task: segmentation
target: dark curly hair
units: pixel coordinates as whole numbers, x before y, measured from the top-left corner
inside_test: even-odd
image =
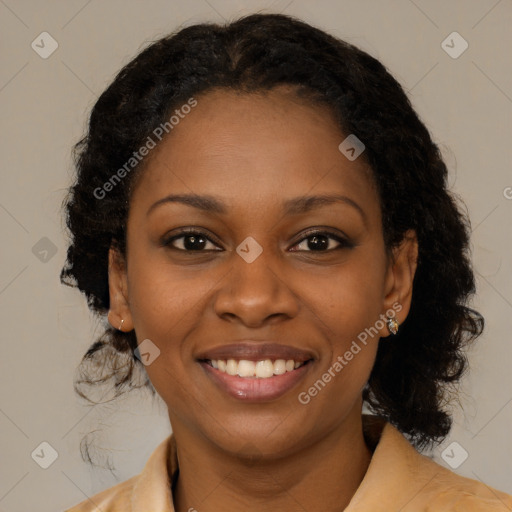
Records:
[[[292,17],[278,14],[254,14],[225,25],[201,24],[190,26],[152,43],[122,69],[91,110],[87,135],[74,146],[77,176],[65,204],[71,240],[60,281],[78,288],[87,296],[89,307],[101,316],[109,310],[108,251],[112,245],[125,254],[125,232],[129,203],[136,177],[143,171],[145,159],[99,199],[98,191],[131,158],[158,126],[167,121],[172,111],[194,97],[218,87],[241,92],[265,92],[277,86],[290,86],[301,98],[328,106],[344,134],[355,134],[367,146],[363,155],[370,167],[380,198],[384,239],[388,251],[401,242],[407,230],[416,231],[419,253],[410,313],[396,336],[381,345],[363,397],[370,410],[389,420],[419,448],[444,438],[451,428],[451,417],[446,410],[449,394],[468,366],[464,348],[482,332],[484,323],[482,316],[467,305],[476,288],[469,256],[469,219],[457,204],[458,199],[447,190],[447,169],[439,150],[399,84],[379,61],[356,47]],[[138,380],[135,375],[142,363],[135,357],[136,340],[134,331],[125,334],[109,327],[89,349],[82,360],[75,388],[83,398],[100,383],[106,384],[115,397],[134,387],[152,387],[148,378]]]

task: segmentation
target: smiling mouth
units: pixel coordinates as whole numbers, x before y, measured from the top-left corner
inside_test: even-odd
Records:
[[[274,360],[270,359],[264,359],[255,361],[251,360],[243,359],[238,360],[234,359],[206,359],[202,361],[222,373],[243,378],[266,379],[292,372],[309,363],[312,359],[304,361],[296,361],[292,359],[278,359]]]
[[[301,349],[295,346],[268,341],[245,340],[206,349],[196,355],[196,360],[203,369],[205,375],[217,388],[235,399],[250,402],[267,402],[277,400],[299,385],[309,373],[317,356],[313,351]]]

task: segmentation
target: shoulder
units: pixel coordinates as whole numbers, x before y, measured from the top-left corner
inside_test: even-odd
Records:
[[[172,504],[171,483],[178,469],[176,447],[172,434],[160,443],[150,456],[141,473],[93,496],[88,498],[77,505],[64,512],[148,512],[152,511],[167,512],[173,512]]]
[[[439,466],[441,470],[432,481],[424,490],[420,499],[424,504],[424,512],[481,512],[504,512],[512,510],[512,496],[497,490],[478,481],[456,475]]]
[[[429,474],[434,473],[433,477],[423,490],[421,499],[425,504],[425,512],[435,511],[440,512],[478,512],[482,511],[493,512],[501,512],[512,511],[512,496],[491,487],[480,481],[458,475],[425,457],[423,464]]]
[[[97,494],[91,497],[86,499],[77,505],[64,512],[96,512],[100,510],[103,512],[125,512],[131,510],[131,497],[139,475],[137,475]]]
[[[411,499],[410,506],[404,507],[404,512],[478,512],[482,511],[493,512],[503,512],[512,511],[512,496],[493,488],[478,480],[459,475],[439,464],[427,456],[417,453],[411,445],[410,465],[411,475],[417,482],[422,483],[417,495]]]
[[[374,418],[365,421],[366,433],[370,445],[375,447],[373,456],[366,474],[346,512],[363,512],[369,510],[373,512],[388,512],[393,509],[403,512],[503,512],[512,511],[512,496],[491,487],[482,482],[456,474],[424,455],[419,453],[395,427]]]

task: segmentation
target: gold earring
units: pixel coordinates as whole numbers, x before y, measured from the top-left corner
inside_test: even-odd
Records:
[[[388,317],[387,322],[387,326],[390,333],[391,334],[396,335],[398,331],[399,325],[399,324],[395,317]]]
[[[120,325],[118,329],[120,331],[122,331],[122,326],[124,322],[124,319],[122,319]]]

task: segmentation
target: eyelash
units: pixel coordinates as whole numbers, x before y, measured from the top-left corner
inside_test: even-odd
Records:
[[[314,236],[325,235],[329,238],[333,239],[341,245],[332,249],[315,251],[311,250],[306,250],[292,251],[295,252],[308,252],[325,254],[337,250],[345,248],[352,248],[355,246],[350,241],[340,235],[327,230],[311,230],[306,232],[301,239],[294,244],[295,246],[308,239]],[[207,252],[212,250],[193,250],[179,249],[171,245],[173,241],[193,235],[199,236],[214,244],[216,243],[202,231],[191,228],[182,228],[177,235],[168,238],[164,238],[162,242],[162,246],[178,251],[186,253],[194,253]]]

